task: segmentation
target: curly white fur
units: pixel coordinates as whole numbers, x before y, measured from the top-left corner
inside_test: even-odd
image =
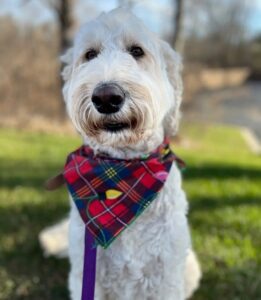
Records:
[[[86,143],[93,147],[95,152],[105,152],[113,157],[129,159],[154,150],[162,141],[165,135],[174,135],[177,129],[182,90],[182,83],[180,75],[181,60],[178,54],[171,49],[169,45],[147,30],[141,22],[127,10],[117,9],[107,14],[103,14],[95,20],[83,26],[76,38],[73,49],[69,50],[63,59],[67,64],[63,72],[65,83],[63,91],[69,115]],[[96,300],[181,300],[190,295],[197,285],[200,275],[196,259],[192,260],[196,270],[194,280],[185,280],[190,284],[184,289],[186,260],[191,248],[189,232],[186,216],[187,212],[187,202],[181,187],[181,175],[174,164],[166,182],[159,196],[134,224],[123,233],[107,250],[99,249],[97,265]],[[69,231],[69,254],[71,265],[69,284],[72,300],[80,300],[81,296],[84,243],[84,225],[76,209],[72,203]],[[91,101],[92,92],[98,85],[105,82],[117,83],[124,90],[126,97],[122,110],[114,114],[105,116],[97,111]],[[102,126],[104,121],[125,122],[132,124],[135,119],[135,125],[116,133],[105,131]],[[140,60],[136,60],[128,51],[130,45],[140,45],[146,54]],[[84,60],[84,55],[88,49],[95,49],[99,55],[91,61]]]

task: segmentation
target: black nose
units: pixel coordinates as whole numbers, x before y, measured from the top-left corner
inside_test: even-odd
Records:
[[[122,89],[118,86],[115,84],[104,84],[99,86],[94,89],[92,97],[92,101],[97,111],[103,114],[110,114],[118,112],[122,106],[124,101],[124,93]]]

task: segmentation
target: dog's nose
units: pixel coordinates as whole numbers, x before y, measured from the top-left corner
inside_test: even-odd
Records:
[[[103,114],[110,114],[118,112],[122,106],[124,101],[124,93],[123,91],[118,85],[114,84],[104,84],[99,86],[94,89],[92,97],[92,101],[97,111]]]

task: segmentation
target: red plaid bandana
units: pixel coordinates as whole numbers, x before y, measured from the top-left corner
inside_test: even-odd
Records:
[[[73,199],[77,207],[81,217],[87,228],[98,244],[105,248],[107,248],[115,238],[137,218],[155,198],[164,185],[173,162],[176,161],[181,167],[185,164],[170,150],[169,145],[166,141],[151,154],[141,158],[132,160],[114,159],[102,156],[95,156],[91,148],[87,146],[83,146],[70,154],[65,165],[63,174]]]

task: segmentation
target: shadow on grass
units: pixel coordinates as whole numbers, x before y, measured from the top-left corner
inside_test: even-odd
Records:
[[[208,180],[215,179],[240,178],[258,179],[259,177],[261,180],[261,169],[256,168],[245,168],[234,165],[229,166],[227,165],[216,165],[212,164],[214,165],[208,165],[188,166],[184,173],[184,178],[189,180],[198,179],[204,179],[204,178]]]
[[[33,232],[38,233],[41,229],[54,223],[65,217],[69,211],[69,202],[68,198],[65,193],[58,193],[56,192],[52,193],[46,192],[46,195],[40,203],[35,204],[23,203],[11,208],[7,206],[0,207],[0,237],[4,235],[13,234],[18,234],[18,242],[19,238],[18,232],[23,230],[23,235],[28,233],[29,240]]]
[[[191,300],[215,300],[219,299],[240,300],[257,300],[261,299],[261,278],[258,266],[255,261],[249,261],[238,267],[231,267],[227,266],[221,262],[216,262],[215,265],[217,266],[211,269],[204,272],[200,287]]]
[[[67,260],[60,260],[53,258],[44,259],[38,240],[38,235],[40,230],[65,216],[69,206],[59,201],[48,202],[39,204],[35,206],[29,204],[19,205],[19,208],[12,210],[7,207],[0,209],[0,235],[1,241],[0,264],[1,299],[6,300],[19,300],[17,299],[38,300],[53,299],[60,300],[68,299],[67,282],[67,276],[69,268]],[[10,284],[12,284],[12,289],[10,290]]]
[[[0,183],[0,187],[11,188],[17,187],[17,186],[41,188],[47,179],[59,173],[62,169],[63,165],[58,163],[56,164],[44,161],[40,163],[33,163],[29,161],[8,162],[4,161],[0,161],[1,167]]]
[[[0,188],[12,189],[17,187],[21,187],[18,193],[9,194],[9,192],[3,194],[6,199],[1,198],[0,215],[0,238],[1,242],[0,261],[0,298],[4,300],[20,300],[24,299],[31,300],[44,300],[49,299],[64,300],[69,299],[67,288],[67,277],[69,267],[67,260],[59,260],[52,258],[45,259],[40,248],[38,240],[38,234],[43,228],[56,222],[67,214],[69,210],[69,202],[65,189],[52,193],[45,192],[42,186],[46,179],[47,179],[61,169],[62,164],[45,161],[15,161],[1,160]],[[36,191],[28,195],[27,187]],[[30,201],[30,197],[35,194],[37,198]],[[13,198],[8,206],[9,197]]]
[[[194,211],[205,210],[213,210],[229,206],[232,207],[243,205],[260,205],[260,200],[258,197],[246,196],[234,196],[228,195],[225,197],[207,197],[209,196],[203,197],[193,197],[190,202],[190,209],[192,214]]]
[[[29,300],[44,300],[49,299],[62,300],[69,299],[69,295],[67,287],[67,280],[69,269],[68,259],[59,260],[54,258],[44,258],[41,253],[39,246],[35,245],[33,251],[28,252],[26,256],[21,257],[22,254],[17,255],[14,259],[7,261],[4,256],[1,262],[1,269],[6,271],[8,275],[7,281],[5,278],[1,278],[1,300],[20,300],[24,299]],[[10,282],[12,282],[12,290],[9,289]]]
[[[29,300],[44,300],[48,299],[63,300],[69,300],[69,294],[67,286],[67,281],[69,269],[69,265],[67,259],[60,260],[53,258],[45,258],[41,256],[41,251],[39,248],[36,254],[28,253],[28,256],[24,257],[22,261],[18,259],[13,259],[12,262],[6,263],[1,263],[1,269],[7,271],[8,275],[8,279],[6,280],[0,276],[1,280],[1,300],[20,300],[24,299]],[[12,286],[12,289],[9,288],[11,282]]]

